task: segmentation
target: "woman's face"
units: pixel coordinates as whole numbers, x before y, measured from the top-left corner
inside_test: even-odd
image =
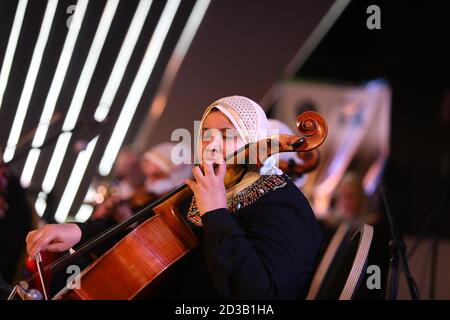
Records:
[[[228,155],[235,151],[244,145],[244,143],[233,125],[227,117],[221,112],[217,110],[213,110],[208,114],[203,123],[201,130],[202,137],[201,142],[202,160],[206,162],[218,163],[224,159]]]

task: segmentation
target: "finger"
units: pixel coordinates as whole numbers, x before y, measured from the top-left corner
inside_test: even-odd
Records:
[[[227,167],[225,162],[223,162],[219,164],[216,172],[216,176],[222,178],[226,177],[225,176],[226,170]]]
[[[192,191],[196,190],[196,182],[190,179],[188,180],[186,180],[185,183],[190,187]]]
[[[27,244],[29,242],[33,242],[35,238],[39,235],[39,230],[32,230],[34,231],[31,231],[27,234],[26,239]]]
[[[204,178],[204,176],[199,167],[197,166],[195,166],[192,170],[194,178],[199,182],[200,181]]]
[[[203,168],[204,166],[205,176],[214,176],[214,171],[212,163],[208,162],[209,163],[205,162]]]
[[[42,251],[55,252],[62,252],[68,250],[67,245],[68,244],[60,243],[54,243],[45,246],[41,249]]]
[[[50,243],[56,238],[56,234],[52,234],[48,233],[40,237],[33,245],[29,253],[30,257],[34,259],[38,252],[40,252],[42,248],[43,247]]]
[[[27,251],[30,251],[32,248],[40,238],[42,238],[46,233],[47,228],[45,226],[44,228],[37,230],[36,229],[34,234],[30,236],[30,240],[31,241],[27,242]]]
[[[42,235],[42,231],[40,230],[36,230],[32,231],[28,234],[26,239],[27,251],[29,253],[37,239]]]

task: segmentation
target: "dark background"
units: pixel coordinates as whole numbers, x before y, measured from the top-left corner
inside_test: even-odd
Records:
[[[450,215],[447,190],[450,183],[448,175],[449,152],[450,74],[450,5],[444,1],[360,1],[351,2],[326,36],[295,76],[301,78],[326,79],[343,83],[358,84],[379,77],[386,79],[392,88],[391,141],[391,152],[384,175],[392,211],[401,229],[406,233],[419,233],[428,228],[431,218],[437,211],[441,214],[435,219],[433,232],[445,237],[450,237]],[[364,27],[368,16],[365,9],[373,3],[381,8],[381,30],[370,30]]]

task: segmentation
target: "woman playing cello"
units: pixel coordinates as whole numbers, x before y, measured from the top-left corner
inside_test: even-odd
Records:
[[[296,299],[305,297],[320,243],[319,230],[312,210],[307,200],[294,184],[278,169],[270,158],[260,167],[251,165],[237,184],[227,190],[224,183],[227,170],[226,163],[217,160],[247,144],[266,138],[269,132],[269,125],[263,109],[252,100],[239,96],[221,98],[207,108],[202,118],[199,142],[203,171],[198,166],[193,169],[194,179],[187,182],[194,194],[185,217],[200,240],[201,245],[194,249],[177,280],[168,286],[169,298],[202,299],[220,298],[233,299]],[[40,230],[31,232],[27,238],[27,251],[32,257],[42,250],[63,251],[91,237],[102,229],[100,220],[89,224],[73,224],[49,225]],[[221,134],[211,134],[212,130]]]

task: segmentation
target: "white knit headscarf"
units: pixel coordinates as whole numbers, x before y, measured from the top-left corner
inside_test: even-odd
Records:
[[[213,109],[217,109],[228,118],[235,128],[244,144],[248,144],[254,142],[267,138],[271,133],[268,120],[262,108],[255,102],[248,98],[240,96],[230,96],[218,100],[208,106],[203,115],[201,120],[200,127],[197,138],[197,156],[202,157],[202,130],[205,119]],[[272,156],[264,162],[258,173],[250,169],[238,183],[227,190],[226,193],[227,202],[240,192],[254,183],[264,175],[282,174],[282,172],[277,166]],[[198,213],[192,208],[195,201],[195,195],[187,218],[193,223],[199,226],[202,226],[201,218]]]
[[[258,141],[267,138],[271,132],[269,123],[265,113],[261,106],[249,98],[241,96],[228,96],[220,99],[208,106],[204,113],[200,125],[201,129],[205,120],[208,115],[213,109],[217,109],[227,117],[234,126],[243,142],[246,144]],[[262,175],[277,174],[282,174],[281,170],[276,165],[275,158],[271,157],[265,161],[259,173]],[[202,133],[200,129],[197,138],[199,149],[201,145]]]

